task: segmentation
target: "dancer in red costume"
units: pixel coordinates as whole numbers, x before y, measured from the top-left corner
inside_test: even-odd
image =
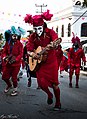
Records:
[[[63,50],[63,55],[60,66],[60,77],[63,77],[63,71],[69,72],[68,71],[68,51],[66,49],[64,52]]]
[[[76,84],[75,87],[78,88],[79,88],[79,83],[78,85],[79,81],[80,70],[81,62],[81,58],[84,62],[85,63],[86,62],[86,58],[83,50],[81,46],[80,39],[76,36],[74,34],[73,32],[73,36],[72,41],[73,45],[72,48],[70,48],[68,55],[68,61],[69,75],[69,87],[72,88],[72,77],[75,69],[76,80]]]
[[[58,69],[59,71],[60,66],[63,56],[62,46],[60,45],[59,45],[56,50],[56,54],[58,63]],[[59,38],[61,42],[63,41],[61,40],[63,39]]]
[[[39,55],[33,51],[39,47],[37,46],[41,46],[44,49],[47,45],[47,48],[46,52],[45,52],[43,57],[45,57],[47,55],[46,61],[42,63],[41,64],[39,68],[36,72],[38,84],[42,90],[46,93],[48,98],[47,97],[47,102],[49,105],[53,103],[53,95],[51,91],[50,92],[49,87],[53,88],[54,93],[56,100],[55,104],[55,108],[53,109],[59,109],[61,108],[60,97],[60,90],[58,84],[59,86],[58,75],[58,66],[56,54],[55,49],[53,49],[52,45],[48,45],[51,42],[58,39],[58,35],[56,34],[54,30],[47,28],[46,24],[45,26],[44,24],[44,20],[51,20],[51,18],[53,15],[49,13],[49,10],[46,10],[48,11],[41,14],[42,15],[37,15],[33,16],[29,14],[27,14],[24,20],[25,20],[25,23],[29,23],[29,24],[33,25],[33,29],[36,31],[30,36],[29,41],[27,44],[27,46],[28,54],[32,57],[36,59],[39,59]]]
[[[18,94],[17,91],[18,84],[17,81],[17,76],[20,69],[21,61],[21,59],[23,55],[23,47],[22,43],[18,40],[19,33],[15,28],[13,25],[11,28],[11,30],[7,30],[10,32],[9,36],[10,34],[8,41],[7,40],[3,50],[3,55],[2,53],[3,57],[3,62],[5,62],[4,65],[5,63],[2,76],[2,80],[4,80],[7,85],[7,86],[4,91],[6,94],[12,87],[12,85],[13,83],[13,91],[11,92],[11,96],[14,96]],[[11,78],[12,78],[12,82],[11,84],[10,79]]]

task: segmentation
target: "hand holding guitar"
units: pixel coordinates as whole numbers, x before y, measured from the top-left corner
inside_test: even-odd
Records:
[[[32,71],[36,70],[37,65],[41,64],[41,62],[45,62],[47,59],[48,50],[55,49],[60,43],[60,39],[58,39],[52,42],[49,42],[51,43],[46,46],[47,47],[42,48],[40,45],[34,52],[28,53],[29,55],[29,60],[30,70]]]
[[[46,48],[47,50],[56,49],[58,46],[62,41],[61,37],[60,39],[59,37],[58,39],[52,42],[49,42],[51,43],[47,45]]]
[[[8,56],[4,57],[4,60],[7,64],[9,61],[12,57],[12,55],[6,55]]]
[[[15,56],[11,56],[13,57],[9,60],[9,64],[14,64],[12,63],[16,62],[16,57]]]
[[[49,50],[54,49],[54,46],[53,42],[49,42],[51,43],[46,46],[46,50]]]
[[[11,64],[15,62],[16,60],[15,56],[9,55],[10,56],[6,56],[4,59],[4,60],[6,63],[7,64]]]
[[[40,59],[40,55],[38,53],[32,52],[30,53],[30,57],[32,57],[32,58],[37,60]]]

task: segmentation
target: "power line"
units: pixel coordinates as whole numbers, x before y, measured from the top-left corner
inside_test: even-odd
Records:
[[[87,12],[87,10],[77,19],[75,19],[77,20],[73,22],[71,26],[75,24],[83,15]]]

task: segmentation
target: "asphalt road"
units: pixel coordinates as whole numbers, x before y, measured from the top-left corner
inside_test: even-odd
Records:
[[[37,88],[37,83],[36,78],[32,78],[32,84],[31,88],[27,87],[27,79],[25,71],[22,79],[21,77],[21,79],[18,84],[18,96],[13,96],[15,97],[10,96],[10,91],[8,94],[4,94],[4,92],[3,92],[6,85],[5,85],[4,81],[1,80],[1,75],[0,78],[0,119],[87,119],[87,78],[86,76],[81,74],[79,84],[80,88],[78,89],[75,88],[75,76],[73,76],[73,88],[69,88],[68,83],[68,74],[64,72],[64,77],[62,78],[59,77],[60,82],[61,98],[62,109],[58,111],[54,111],[53,108],[55,103],[55,99],[54,97],[54,102],[51,106],[47,105],[46,101],[47,99],[46,95],[41,89],[39,90],[35,89]],[[51,91],[53,90],[51,89],[50,89]]]

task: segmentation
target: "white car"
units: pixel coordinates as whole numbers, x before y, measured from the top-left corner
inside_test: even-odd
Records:
[[[63,51],[72,47],[72,43],[70,42],[63,42],[65,43],[61,43],[62,49]]]
[[[82,47],[84,51],[86,58],[86,64],[84,64],[84,63],[81,59],[81,68],[82,70],[86,70],[87,68],[87,43],[83,45],[82,46]]]

